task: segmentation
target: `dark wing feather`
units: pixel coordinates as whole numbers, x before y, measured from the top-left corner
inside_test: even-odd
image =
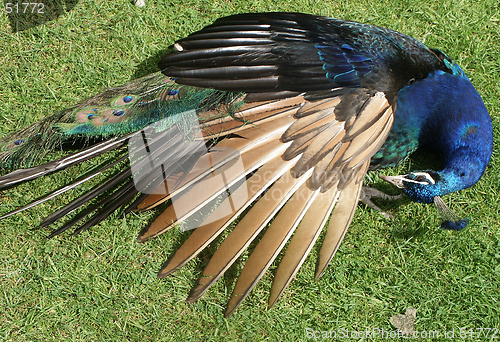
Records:
[[[362,87],[386,93],[391,103],[398,91],[412,79],[424,78],[430,71],[437,69],[450,72],[439,57],[424,45],[409,36],[384,28],[352,22],[298,13],[257,13],[237,15],[219,19],[211,25],[180,40],[172,46],[178,51],[165,56],[159,64],[165,75],[180,77],[176,82],[224,90],[254,92],[283,91],[294,91],[312,93],[340,87]]]

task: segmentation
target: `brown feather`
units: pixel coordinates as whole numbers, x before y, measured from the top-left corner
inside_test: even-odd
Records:
[[[221,219],[207,225],[202,223],[200,227],[195,230],[185,242],[165,264],[160,271],[159,276],[164,277],[181,267],[194,257],[224,230],[243,211],[275,181],[293,166],[294,161],[283,161],[280,156],[277,156],[263,166],[249,178],[245,184],[245,188],[238,188],[235,193],[231,194],[225,201],[230,201],[232,196],[240,196],[240,194],[247,195],[247,200],[245,204],[235,212]],[[218,210],[223,204],[212,213],[212,215],[218,215]]]
[[[352,177],[351,181],[349,182],[341,192],[339,198],[338,203],[334,210],[321,248],[319,254],[317,262],[315,278],[317,280],[323,273],[332,258],[339,247],[342,240],[350,224],[357,206],[362,185],[362,181],[368,169],[369,161],[368,161],[358,169],[356,177]]]
[[[339,144],[337,149],[332,150],[331,154],[322,160],[315,168],[310,184],[312,188],[317,188],[323,186],[323,190],[325,184],[325,180],[329,177],[335,177],[341,171],[340,167],[339,169],[332,170],[332,167],[336,165],[336,160],[340,159],[345,151],[349,146],[350,142],[345,142],[347,143]]]
[[[387,115],[387,120],[384,120],[383,127],[368,141],[360,148],[358,152],[348,160],[347,168],[354,168],[368,159],[372,157],[374,153],[379,150],[385,141],[391,129],[394,120],[394,116],[392,111],[392,107],[389,107],[384,115]]]
[[[348,160],[358,153],[361,153],[371,157],[370,153],[377,153],[368,147],[380,134],[383,130],[387,122],[392,116],[392,110],[388,108],[376,123],[369,127],[364,131],[354,135],[354,138],[350,142],[349,148],[345,151],[341,159],[339,159],[338,163],[342,163]]]
[[[356,107],[354,114],[345,115],[350,106],[340,105],[344,97],[350,101],[349,93],[338,97],[308,102],[303,96],[243,105],[236,115],[243,118],[244,124],[235,125],[224,132],[237,132],[237,135],[221,140],[212,150],[228,148],[239,151],[245,171],[232,174],[225,166],[226,160],[210,153],[199,160],[213,158],[209,167],[195,166],[187,176],[174,175],[178,181],[176,203],[185,208],[183,212],[176,212],[171,205],[138,238],[143,241],[172,228],[175,223],[181,222],[204,207],[210,207],[212,202],[232,184],[247,177],[246,182],[231,193],[205,220],[165,264],[159,273],[159,277],[165,277],[184,265],[208,245],[245,210],[250,209],[215,252],[189,296],[188,301],[195,301],[226,271],[273,218],[273,222],[249,258],[237,282],[226,311],[226,316],[230,315],[247,296],[275,259],[296,229],[277,271],[270,295],[269,306],[273,305],[293,278],[313,246],[329,216],[333,213],[318,259],[315,278],[319,278],[340,245],[354,214],[362,185],[371,157],[386,139],[393,121],[393,111],[384,95],[380,93],[363,98],[364,104]],[[226,179],[223,187],[214,183],[199,185],[197,181],[209,178],[212,171],[224,172]],[[243,194],[247,195],[246,201],[233,209],[231,213],[222,215],[222,208]],[[207,129],[222,130],[232,125],[230,117],[216,123],[210,121]],[[156,197],[147,198],[140,208],[150,208],[172,197],[168,195],[162,198]],[[343,115],[347,121],[338,121]]]
[[[259,102],[253,102],[243,105],[235,115],[235,117],[244,119],[248,118],[252,118],[256,116],[260,116],[264,113],[272,111],[277,109],[281,109],[289,107],[296,107],[302,105],[305,101],[304,96],[294,96],[296,97],[287,98],[279,100],[275,100]]]
[[[141,240],[158,235],[170,229],[177,223],[181,222],[198,211],[212,200],[247,174],[261,166],[274,157],[281,154],[287,146],[276,140],[267,144],[251,150],[241,155],[241,161],[244,167],[243,173],[240,173],[240,168],[232,168],[230,163],[224,165],[216,171],[223,173],[226,178],[223,183],[215,181],[209,176],[194,184],[181,195],[174,198],[175,204],[170,206],[151,223],[144,231],[139,238]],[[147,204],[147,197],[143,203]],[[151,205],[158,206],[158,202]]]
[[[331,98],[327,98],[322,100],[314,101],[309,101],[305,102],[303,106],[297,111],[296,117],[299,118],[310,115],[319,111],[329,110],[337,106],[341,101],[341,97],[335,97]]]
[[[239,277],[230,300],[227,307],[225,315],[229,316],[247,296],[269,267],[284,246],[306,212],[319,191],[313,191],[308,188],[305,182],[294,194],[279,213],[267,230],[265,234],[248,259]]]
[[[189,174],[185,177],[193,180],[182,185],[182,189],[186,189],[183,193],[179,195],[180,191],[175,191],[163,197],[156,195],[150,195],[137,207],[142,210],[149,210],[171,198],[175,198],[178,202],[185,198],[185,201],[193,203],[192,198],[196,197],[195,201],[213,198],[212,194],[216,194],[235,183],[247,174],[262,166],[266,161],[283,152],[287,146],[275,140],[266,144],[258,146],[239,155],[233,151],[224,152],[228,150],[222,146],[216,146],[211,152],[207,153],[205,158],[198,163],[201,168],[194,168],[195,178]],[[213,179],[215,174],[221,174],[224,173],[225,181],[223,188],[216,188],[217,183],[205,181],[208,179]],[[230,154],[234,157],[230,159],[217,158],[211,160],[211,156],[215,156],[219,154],[226,155]],[[242,171],[238,168],[233,167],[234,162],[240,162],[244,169],[242,173],[236,171]]]
[[[283,156],[284,160],[290,160],[303,153],[314,140],[317,135],[316,132],[310,132],[310,133],[296,139],[292,141],[292,142],[285,152]]]
[[[269,302],[269,307],[273,306],[291,281],[305,260],[320,234],[334,207],[338,197],[337,189],[332,188],[328,191],[323,193],[319,193],[305,215],[292,238],[278,267],[270,293]]]
[[[237,225],[229,235],[222,243],[212,257],[192,291],[188,299],[189,302],[195,301],[229,268],[236,259],[246,248],[293,194],[299,186],[307,180],[309,173],[299,178],[293,178],[287,171],[250,210]]]
[[[337,122],[333,113],[333,108],[329,108],[322,111],[317,112],[313,114],[301,118],[293,123],[286,131],[283,135],[281,139],[284,143],[296,139],[313,132],[319,133]]]
[[[374,122],[378,121],[385,111],[389,106],[389,104],[383,93],[377,93],[372,97],[370,98],[361,110],[361,112],[356,116],[356,120],[349,130],[346,134],[346,139],[351,140],[360,133],[372,126]]]
[[[352,169],[363,163],[374,155],[386,139],[393,121],[393,112],[387,100],[384,96],[378,93],[367,101],[361,112],[348,130],[349,134],[342,132],[342,145],[331,150],[330,154],[314,160],[311,164],[316,164],[311,183],[312,187],[322,187],[323,191],[335,184],[336,180],[341,178],[346,179],[345,174],[352,172]],[[358,118],[364,122],[358,124]],[[367,125],[368,121],[372,125]],[[311,143],[309,148],[314,145]],[[308,152],[306,151],[303,156]]]
[[[218,145],[240,150],[241,153],[257,144],[263,143],[261,139],[263,135],[270,139],[274,136],[270,131],[287,127],[293,120],[285,118],[294,115],[300,106],[306,100],[301,96],[296,96],[291,98],[254,103],[244,104],[234,116],[228,115],[231,105],[223,104],[219,108],[206,112],[200,113],[198,118],[205,139],[213,139],[223,134],[240,133],[244,139],[223,139]],[[178,175],[172,175],[172,179],[176,177],[180,180],[175,189],[167,189],[167,182],[158,185],[157,189],[150,195],[146,201],[138,206],[138,210],[148,210],[154,207],[153,203],[160,204],[181,192],[207,174],[211,170],[204,167],[197,173],[193,170],[188,174]],[[225,155],[215,153],[210,156],[202,156],[199,165],[207,165],[207,159],[218,161],[213,164],[222,165],[227,161],[217,159],[217,156]],[[166,141],[164,145],[170,145],[170,141]],[[169,182],[171,186],[176,182]],[[159,150],[164,150],[163,145]],[[170,193],[165,194],[165,189]],[[256,125],[261,126],[257,130]],[[279,120],[283,118],[288,121]],[[281,134],[281,131],[275,134]]]
[[[305,151],[294,168],[294,172],[300,174],[311,168],[321,161],[327,154],[336,149],[337,146],[341,141],[345,133],[343,129],[343,123],[336,123],[318,134]]]
[[[203,136],[210,138],[222,134],[226,134],[236,133],[247,128],[249,123],[253,125],[258,125],[284,117],[289,116],[293,116],[305,101],[302,96],[295,96],[295,97],[279,100],[275,100],[259,102],[244,103],[234,115],[226,115],[222,117],[222,113],[227,113],[229,108],[222,108],[201,114],[204,117],[199,119],[202,126]]]
[[[268,122],[258,126],[249,126],[236,137],[222,140],[214,150],[219,151],[225,149],[237,151],[243,155],[254,148],[260,147],[261,151],[256,154],[261,154],[263,158],[266,152],[275,150],[270,147],[265,147],[259,146],[274,139],[273,147],[279,148],[278,137],[294,119],[289,117],[285,117],[272,122]],[[223,153],[208,153],[202,156],[197,164],[189,174],[183,176],[183,181],[177,185],[175,190],[163,195],[153,194],[147,197],[142,203],[138,205],[138,210],[149,210],[161,204],[194,185],[215,170],[222,167],[233,158],[233,154]],[[155,192],[161,192],[157,190],[165,189],[165,183],[161,183]],[[229,157],[229,160],[225,158]]]

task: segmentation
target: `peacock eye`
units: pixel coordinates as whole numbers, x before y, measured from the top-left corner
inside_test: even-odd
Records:
[[[421,175],[417,176],[415,179],[415,181],[422,182],[427,182],[427,178],[425,176]]]
[[[429,173],[425,172],[414,172],[413,174],[412,172],[410,179],[415,182],[427,185],[434,184],[435,184],[435,180],[433,178]]]

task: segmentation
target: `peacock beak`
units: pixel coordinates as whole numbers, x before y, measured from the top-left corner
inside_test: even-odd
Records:
[[[406,175],[399,175],[397,176],[380,176],[383,180],[388,182],[399,188],[404,188],[403,178],[404,180]]]

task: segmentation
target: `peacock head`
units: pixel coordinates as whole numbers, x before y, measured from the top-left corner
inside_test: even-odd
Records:
[[[442,195],[439,182],[441,178],[437,172],[433,171],[421,171],[419,172],[411,172],[405,175],[391,176],[381,176],[382,179],[392,184],[401,189],[409,197],[415,202],[424,203],[434,203],[434,197]]]
[[[461,230],[467,226],[469,222],[469,218],[461,218],[448,207],[442,199],[441,196],[450,192],[444,190],[448,186],[443,186],[445,182],[439,172],[433,171],[415,171],[404,175],[392,176],[381,176],[382,179],[392,184],[401,189],[409,197],[415,202],[424,203],[434,203],[436,206],[443,220],[441,228],[451,230]]]

